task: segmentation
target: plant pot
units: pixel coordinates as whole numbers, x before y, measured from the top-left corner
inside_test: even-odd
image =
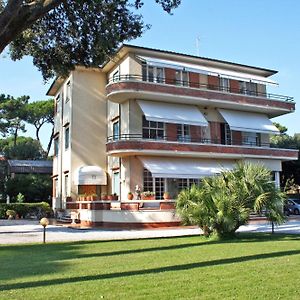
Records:
[[[164,193],[163,196],[164,200],[170,200],[171,198],[169,193]]]
[[[131,193],[132,194],[128,194],[127,197],[128,200],[133,200],[134,195]]]
[[[155,196],[142,196],[142,200],[155,200]]]
[[[98,196],[87,196],[87,201],[94,201],[98,200]]]
[[[101,200],[108,200],[108,196],[106,195],[102,195],[101,198]]]
[[[108,195],[107,198],[107,200],[111,201],[114,200],[113,197],[113,195]]]

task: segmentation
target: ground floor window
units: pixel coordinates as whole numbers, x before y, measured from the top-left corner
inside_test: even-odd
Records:
[[[113,175],[113,193],[119,196],[120,194],[120,172],[118,171],[116,172],[114,172]]]
[[[165,190],[165,180],[162,178],[153,178],[151,172],[146,169],[144,169],[143,188],[144,192],[145,191],[155,192],[155,198],[159,200],[162,199],[163,199],[163,195]]]
[[[188,188],[189,188],[194,184],[199,185],[201,179],[197,178],[153,178],[151,172],[146,169],[144,169],[143,188],[144,191],[148,191],[155,192],[155,198],[159,200],[163,199],[163,195],[165,191],[169,192],[172,199],[176,199],[181,190]]]

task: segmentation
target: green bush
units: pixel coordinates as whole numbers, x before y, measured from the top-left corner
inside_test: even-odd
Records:
[[[43,217],[49,217],[53,215],[53,212],[49,204],[45,202],[42,202],[38,203],[12,203],[8,204],[0,203],[0,218],[6,218],[6,211],[9,210],[14,210],[19,216],[23,218],[30,217],[38,218],[39,219]]]
[[[184,223],[189,224],[198,225],[204,232],[207,235],[215,233],[220,237],[232,236],[239,227],[246,224],[249,219],[251,211],[265,215],[269,221],[279,225],[286,220],[283,214],[283,206],[285,199],[285,194],[275,187],[270,171],[261,165],[245,164],[240,163],[231,171],[223,171],[220,175],[211,177],[203,178],[199,186],[194,186],[190,189],[181,191],[177,199],[176,208]]]

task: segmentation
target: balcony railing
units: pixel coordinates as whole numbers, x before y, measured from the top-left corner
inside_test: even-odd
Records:
[[[108,80],[108,84],[130,81],[140,81],[144,82],[151,83],[176,86],[181,87],[187,87],[205,90],[215,91],[227,93],[239,94],[247,96],[251,96],[270,99],[279,101],[290,102],[294,103],[294,98],[289,96],[280,95],[271,93],[264,93],[256,91],[244,89],[245,88],[236,88],[219,85],[208,84],[204,84],[197,82],[164,78],[166,77],[146,76],[130,74],[126,75],[117,75],[112,77]]]
[[[217,139],[197,138],[189,137],[181,137],[169,136],[145,137],[141,134],[122,134],[120,135],[109,136],[107,139],[107,143],[122,141],[137,141],[142,140],[146,142],[148,141],[163,142],[177,142],[181,144],[184,143],[207,144],[222,145],[227,145],[251,147],[261,147],[276,148],[270,143],[263,143],[258,139],[254,140],[244,139],[227,139],[223,138]]]

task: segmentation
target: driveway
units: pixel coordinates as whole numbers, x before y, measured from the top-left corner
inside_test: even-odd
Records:
[[[50,242],[77,241],[88,240],[110,240],[131,239],[180,236],[199,235],[200,233],[200,229],[196,227],[178,227],[158,229],[129,230],[105,229],[99,228],[95,229],[77,228],[70,228],[65,226],[49,225],[47,228],[46,240]],[[43,230],[42,226],[37,221],[23,220],[0,220],[0,244],[11,244],[34,243],[42,242]],[[275,232],[293,234],[300,234],[300,219],[292,220],[278,227],[275,227]],[[271,227],[269,224],[261,222],[252,222],[249,225],[240,227],[238,231],[241,232],[271,232]]]

